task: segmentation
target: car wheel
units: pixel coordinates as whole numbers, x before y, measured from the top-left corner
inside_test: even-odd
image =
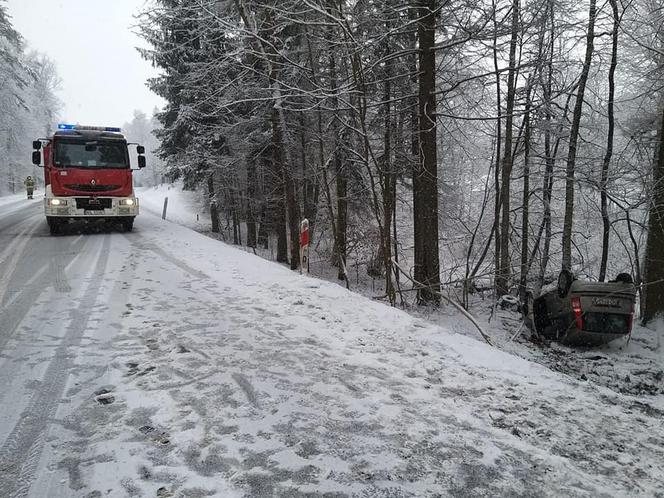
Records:
[[[571,271],[564,268],[560,273],[558,279],[557,289],[559,297],[562,298],[566,297],[574,280],[574,277]]]
[[[621,273],[616,276],[615,282],[619,282],[629,284],[633,284],[633,279],[631,274],[627,273]]]

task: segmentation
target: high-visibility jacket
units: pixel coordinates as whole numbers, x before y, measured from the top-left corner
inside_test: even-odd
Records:
[[[25,187],[29,189],[34,188],[35,184],[33,179],[26,179],[24,182]]]

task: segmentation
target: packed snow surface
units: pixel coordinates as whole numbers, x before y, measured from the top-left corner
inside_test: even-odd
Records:
[[[237,496],[258,497],[343,496],[376,497],[437,496],[660,496],[664,487],[664,406],[661,395],[637,396],[567,375],[452,332],[453,323],[439,326],[351,292],[338,285],[302,275],[143,211],[132,233],[76,233],[43,240],[70,247],[60,263],[58,278],[32,303],[15,335],[4,340],[0,362],[7,387],[0,392],[0,483],[22,497],[30,475],[29,496]],[[12,407],[27,404],[37,416],[23,420]],[[52,332],[63,323],[68,323],[64,342]],[[61,396],[51,394],[60,380],[66,385]],[[24,385],[37,394],[26,401]],[[43,445],[36,464],[32,449]],[[42,438],[36,430],[47,426]]]

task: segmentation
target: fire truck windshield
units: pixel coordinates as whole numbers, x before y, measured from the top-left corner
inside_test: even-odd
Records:
[[[102,140],[88,141],[58,140],[55,144],[55,153],[54,162],[56,166],[61,167],[90,168],[119,168],[124,169],[129,168],[129,163],[126,143],[118,141],[106,141]]]

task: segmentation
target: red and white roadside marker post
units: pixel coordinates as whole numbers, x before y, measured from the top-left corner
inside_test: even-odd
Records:
[[[300,273],[309,273],[309,222],[306,218],[302,220],[300,228]]]

